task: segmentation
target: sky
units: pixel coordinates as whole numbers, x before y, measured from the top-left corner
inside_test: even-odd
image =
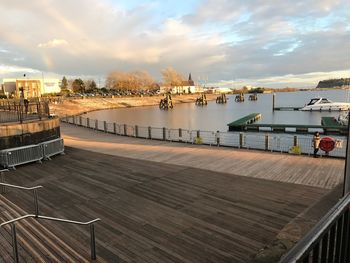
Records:
[[[88,78],[103,80],[112,70],[125,71],[146,70],[161,82],[161,70],[171,66],[187,77],[190,72],[196,83],[224,87],[241,87],[245,85],[272,87],[315,87],[319,80],[334,78],[350,77],[350,1],[346,0],[240,0],[158,0],[152,1],[130,0],[0,0],[1,21],[0,26],[0,78],[28,76],[33,77],[40,76],[62,78],[62,76]]]

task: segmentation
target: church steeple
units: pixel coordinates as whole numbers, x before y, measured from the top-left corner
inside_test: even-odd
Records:
[[[192,79],[191,73],[189,73],[188,83],[190,86],[194,86],[194,81]]]

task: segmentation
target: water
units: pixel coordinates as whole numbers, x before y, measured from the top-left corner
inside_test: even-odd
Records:
[[[249,101],[247,93],[245,96],[245,102],[239,103],[234,101],[234,95],[230,95],[227,104],[216,104],[215,101],[210,101],[207,106],[197,106],[193,103],[176,104],[172,110],[165,111],[158,108],[158,106],[127,108],[108,110],[104,110],[87,113],[86,116],[92,119],[104,120],[108,122],[114,122],[132,125],[173,128],[180,128],[192,130],[227,131],[227,124],[244,116],[254,112],[258,112],[262,114],[262,119],[256,123],[293,124],[310,124],[321,125],[321,117],[326,116],[338,117],[340,112],[314,112],[292,111],[278,111],[272,112],[272,94],[258,94],[258,101]],[[287,93],[276,93],[276,107],[281,106],[290,106],[301,107],[308,103],[310,99],[319,96],[324,97],[337,102],[349,102],[349,92],[346,90],[328,90],[326,91],[303,91]]]

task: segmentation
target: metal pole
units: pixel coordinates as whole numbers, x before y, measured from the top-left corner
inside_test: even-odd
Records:
[[[95,235],[94,224],[90,224],[90,229],[91,245],[91,260],[96,260],[96,250],[95,239]]]
[[[17,263],[19,262],[18,255],[17,239],[16,234],[16,226],[14,222],[11,226],[12,232],[12,238],[13,254],[14,262]]]
[[[2,172],[1,170],[1,183],[5,183],[4,174],[3,170]],[[6,186],[3,185],[1,188],[3,189],[1,190],[4,195],[6,192]]]
[[[343,196],[350,192],[350,149],[349,145],[350,131],[350,122],[348,122],[348,131],[347,136],[346,153],[345,169],[344,176],[343,192]],[[349,118],[350,116],[350,110],[349,112]]]
[[[273,92],[273,97],[272,108],[273,112],[275,109],[275,98],[276,94],[274,93]]]
[[[35,189],[33,190],[34,202],[35,212],[35,216],[38,217],[39,213],[38,197],[37,189]]]

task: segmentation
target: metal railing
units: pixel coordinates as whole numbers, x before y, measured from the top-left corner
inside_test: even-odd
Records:
[[[38,195],[37,190],[43,187],[42,186],[28,187],[19,186],[5,183],[4,180],[4,172],[9,171],[6,169],[2,169],[4,170],[0,170],[1,180],[0,186],[1,186],[2,193],[6,193],[6,188],[11,188],[20,190],[31,191],[33,192],[34,208],[35,214],[29,214],[7,221],[0,224],[0,228],[9,224],[11,225],[12,237],[13,254],[14,262],[17,263],[19,262],[17,241],[16,222],[29,218],[41,219],[46,220],[59,222],[80,225],[89,225],[90,229],[90,247],[91,251],[90,256],[91,260],[96,260],[96,253],[95,230],[94,223],[100,221],[99,218],[86,222],[76,221],[53,217],[44,216],[39,214],[39,208]]]
[[[61,121],[79,126],[85,127],[96,130],[117,135],[133,137],[139,138],[196,144],[202,144],[206,145],[250,149],[260,150],[274,152],[301,154],[312,155],[314,150],[312,141],[313,135],[301,134],[296,135],[290,134],[273,133],[235,132],[209,131],[180,129],[153,127],[148,127],[136,125],[132,125],[113,123],[82,117],[84,116],[65,116]],[[318,154],[325,156],[345,158],[345,147],[347,138],[343,136],[333,136],[336,140],[336,147],[331,152],[327,153],[320,150]]]
[[[0,228],[10,224],[11,225],[12,239],[13,252],[14,262],[17,263],[19,262],[18,251],[17,239],[16,222],[30,218],[47,220],[49,221],[53,221],[72,224],[81,225],[89,225],[90,229],[90,243],[91,249],[90,256],[91,260],[96,260],[96,251],[95,232],[94,223],[95,223],[101,220],[99,218],[86,222],[77,221],[58,218],[39,215],[32,214],[28,214],[8,221],[0,224]]]
[[[64,152],[64,142],[62,138],[58,138],[53,140],[43,142],[39,144],[41,147],[42,151],[42,155],[44,159],[50,160],[50,156],[51,157],[58,154],[63,154]]]
[[[39,145],[29,145],[25,146],[19,147],[14,148],[6,149],[0,151],[0,165],[1,165],[6,168],[11,168],[15,169],[15,166],[31,162],[38,161],[40,162],[43,158],[43,154],[42,147]]]
[[[44,101],[32,101],[30,102],[26,100],[22,101],[14,100],[13,101],[7,100],[0,100],[0,123],[15,122],[19,122],[21,123],[25,121],[37,120],[41,120],[43,118],[50,117],[50,112],[48,102]]]
[[[348,194],[340,200],[317,224],[312,230],[289,251],[280,261],[280,263],[295,263],[303,262],[301,263],[316,262],[339,263],[346,263],[350,262],[350,194]]]

